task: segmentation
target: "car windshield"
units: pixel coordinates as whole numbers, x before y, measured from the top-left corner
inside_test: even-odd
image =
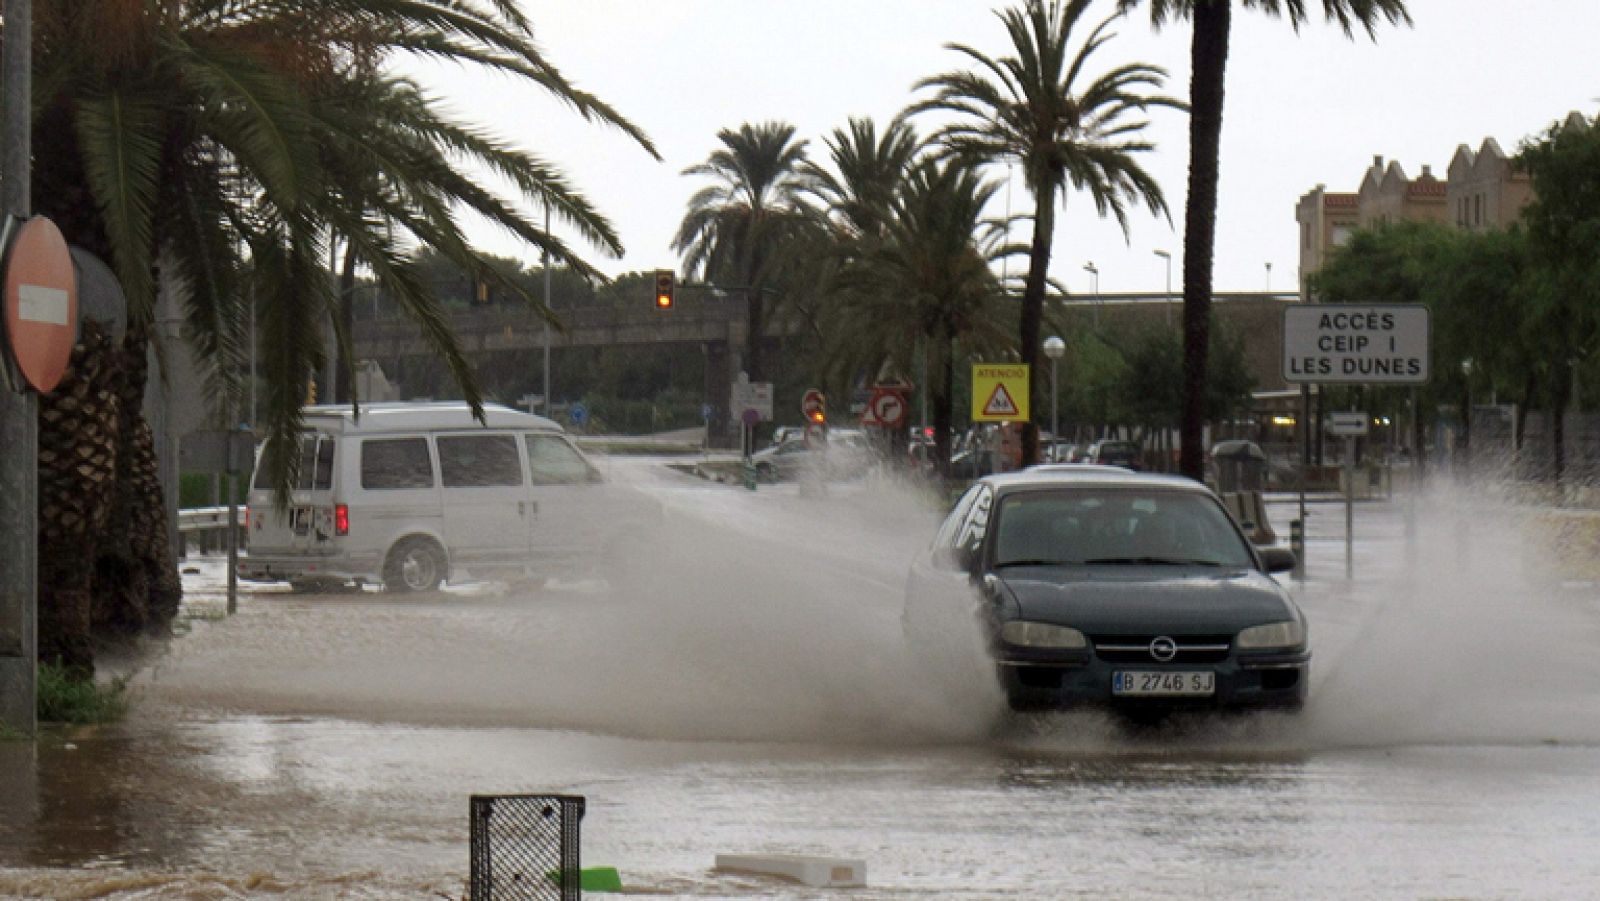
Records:
[[[1250,552],[1222,509],[1210,497],[1190,491],[1086,486],[1057,490],[1020,492],[1004,496],[999,507],[994,561],[996,567],[1031,565],[1193,565],[1236,568],[1252,566]]]

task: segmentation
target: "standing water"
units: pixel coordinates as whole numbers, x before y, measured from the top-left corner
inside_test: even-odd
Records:
[[[619,867],[628,886],[665,898],[826,897],[827,892],[711,870],[716,853],[799,853],[864,858],[870,884],[840,898],[1256,897],[1586,897],[1600,885],[1600,789],[1590,776],[1600,761],[1600,665],[1595,664],[1597,592],[1545,557],[1547,522],[1520,509],[1442,493],[1419,503],[1415,541],[1408,540],[1402,500],[1357,508],[1355,580],[1343,580],[1343,510],[1315,504],[1309,534],[1311,579],[1294,587],[1310,621],[1315,654],[1311,705],[1302,716],[1179,719],[1160,729],[1134,731],[1095,713],[1006,718],[993,685],[980,677],[954,692],[941,672],[983,672],[981,659],[915,660],[899,633],[906,565],[931,535],[940,513],[913,495],[871,485],[842,485],[814,498],[783,485],[751,493],[674,475],[644,462],[616,466],[667,505],[669,533],[645,549],[639,590],[618,593],[598,579],[521,590],[483,584],[426,596],[248,594],[237,617],[210,619],[205,574],[191,583],[192,630],[137,670],[135,710],[119,726],[49,733],[36,743],[0,742],[0,896],[45,898],[464,897],[468,794],[534,791],[585,794],[584,863]]]

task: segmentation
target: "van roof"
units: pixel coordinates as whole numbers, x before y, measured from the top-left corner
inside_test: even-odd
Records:
[[[374,433],[447,429],[467,429],[485,426],[474,419],[469,405],[461,401],[436,402],[386,402],[360,405],[359,420],[349,405],[322,405],[305,407],[303,413],[307,425],[327,428],[337,421],[337,430],[347,433]],[[559,432],[563,431],[559,424],[547,418],[517,411],[499,404],[484,404],[483,409],[488,428],[515,428]]]

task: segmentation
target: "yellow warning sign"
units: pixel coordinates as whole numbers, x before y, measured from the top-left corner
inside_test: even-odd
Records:
[[[1023,364],[994,364],[976,363],[972,368],[973,399],[971,419],[976,422],[1020,421],[1029,419],[1029,367]]]

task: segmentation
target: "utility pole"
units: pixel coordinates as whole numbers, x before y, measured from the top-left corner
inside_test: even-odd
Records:
[[[6,354],[0,352],[0,444],[5,450],[0,455],[0,725],[31,736],[36,729],[37,605],[37,400],[19,373],[13,369]],[[0,198],[6,215],[23,221],[31,214],[31,0],[3,0],[4,39],[0,39],[0,81],[4,107],[0,114],[3,136],[0,140]]]
[[[548,418],[553,418],[553,399],[551,395],[551,331],[549,321],[547,317],[544,322],[543,339],[543,374],[542,389],[544,396],[544,415]],[[551,293],[551,276],[548,247],[543,250],[542,260],[543,270],[544,303],[546,310],[546,317],[550,316]],[[545,235],[548,242],[550,230],[550,208],[548,195],[544,197],[545,217]]]

